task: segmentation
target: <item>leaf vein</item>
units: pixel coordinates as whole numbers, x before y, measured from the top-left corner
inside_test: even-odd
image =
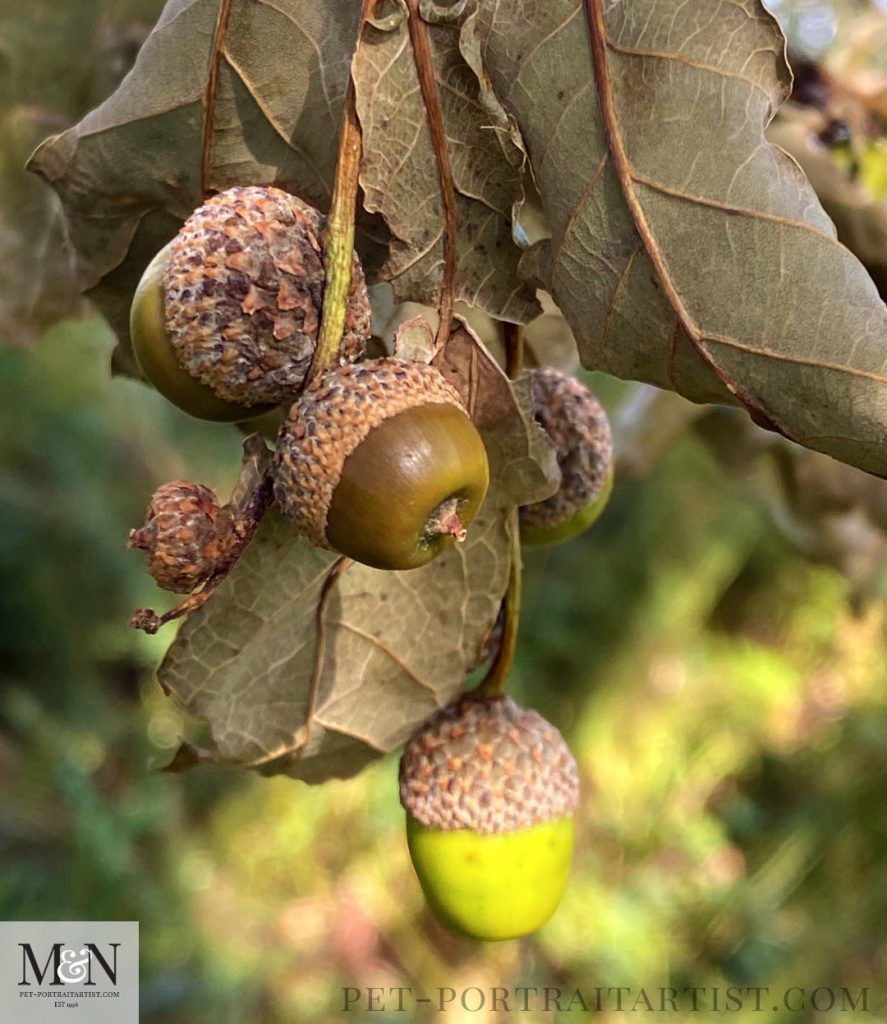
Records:
[[[802,221],[763,211],[738,206],[675,188],[641,174],[632,168],[631,177],[636,183],[668,196],[697,205],[721,211],[730,214],[773,223],[812,234],[832,244],[840,245],[835,238],[814,226]]]
[[[408,666],[392,647],[379,638],[342,619],[332,621],[330,625],[338,627],[351,633],[363,639],[386,655],[399,669],[419,686],[437,697],[437,691],[432,685],[418,675],[413,669]]]

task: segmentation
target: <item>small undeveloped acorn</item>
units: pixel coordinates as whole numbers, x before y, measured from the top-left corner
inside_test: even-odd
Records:
[[[590,390],[578,380],[555,369],[543,368],[528,371],[532,393],[534,417],[554,445],[562,479],[558,491],[548,499],[520,508],[521,539],[524,543],[541,545],[559,543],[577,536],[597,519],[609,499],[613,481],[613,448],[611,431],[607,415]]]
[[[580,797],[576,762],[558,730],[534,711],[521,708],[508,695],[480,698],[469,694],[432,716],[407,743],[400,764],[400,800],[407,813],[407,838],[413,864],[429,904],[443,921],[462,934],[485,940],[514,939],[536,930],[554,914],[565,889],[572,857],[574,830],[573,817]]]
[[[229,518],[223,514],[215,494],[207,487],[186,481],[173,481],[158,488],[151,497],[144,526],[130,531],[128,547],[146,551],[149,555],[149,572],[161,588],[179,594],[190,593],[206,581],[228,552],[235,540]]]
[[[329,548],[362,563],[381,569],[410,569],[426,564],[455,540],[462,540],[484,498],[490,478],[485,448],[455,389],[431,365],[394,358],[384,358],[326,369],[293,406],[278,435],[275,470],[275,496],[284,515],[315,545]]]
[[[146,377],[172,402],[201,419],[244,420],[296,396],[303,387],[313,357],[321,317],[324,280],[322,237],[325,219],[320,212],[278,188],[237,187],[212,197],[189,217],[176,237],[153,259],[137,288],[131,312],[131,331],[135,355]],[[362,356],[370,331],[371,311],[362,269],[355,253],[352,264],[352,279],[340,356],[347,362]]]

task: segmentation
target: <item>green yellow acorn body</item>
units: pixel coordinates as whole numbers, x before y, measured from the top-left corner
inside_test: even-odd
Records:
[[[324,282],[322,235],[325,220],[318,211],[280,189],[236,186],[211,198],[191,215],[175,238],[157,254],[146,270],[135,293],[130,321],[133,350],[144,376],[171,402],[198,418],[228,421],[248,420],[296,397],[304,386],[313,357],[320,323]],[[370,332],[370,306],[360,262],[353,256],[352,279],[340,356],[345,361],[361,358]]]
[[[455,541],[462,541],[483,500],[490,480],[486,450],[455,389],[429,364],[386,357],[357,364],[330,367],[313,381],[292,408],[278,435],[275,468],[275,497],[284,516],[313,543],[378,569],[410,569],[425,565]]]
[[[613,447],[610,426],[605,412],[589,389],[578,380],[558,370],[543,368],[528,371],[532,393],[534,417],[553,443],[561,476],[561,485],[554,495],[545,500],[520,509],[521,541],[531,545],[546,545],[564,542],[580,534],[596,520],[607,504],[613,486]]]
[[[428,903],[443,922],[466,936],[489,941],[518,938],[536,930],[553,915],[565,890],[572,858],[575,814],[579,793],[577,765],[559,731],[534,711],[522,708],[506,695],[483,698],[469,694],[433,715],[407,743],[400,764],[400,797],[407,814],[407,837],[411,858]]]

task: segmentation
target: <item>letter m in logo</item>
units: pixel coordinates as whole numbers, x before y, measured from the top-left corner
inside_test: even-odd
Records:
[[[28,981],[28,968],[29,964],[38,985],[42,985],[51,963],[53,968],[53,979],[49,984],[59,986],[63,984],[59,979],[58,972],[61,960],[61,953],[64,943],[55,943],[41,971],[30,943],[18,943],[23,950],[22,957],[22,979],[18,986],[30,986],[32,982]]]

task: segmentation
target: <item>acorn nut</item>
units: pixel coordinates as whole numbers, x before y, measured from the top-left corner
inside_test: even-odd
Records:
[[[207,580],[217,566],[230,551],[236,540],[230,518],[223,512],[213,491],[204,486],[186,481],[173,481],[158,488],[151,497],[144,526],[130,531],[128,547],[146,551],[149,555],[149,572],[161,588],[179,594],[190,593]]]
[[[527,371],[530,380],[535,418],[554,445],[562,482],[557,492],[543,501],[520,508],[521,542],[531,545],[550,545],[570,540],[586,529],[598,518],[608,501],[613,486],[613,442],[607,415],[590,390],[577,379],[549,367]]]
[[[439,918],[461,934],[488,941],[518,938],[537,930],[555,912],[565,889],[572,857],[575,813],[579,795],[577,764],[559,731],[533,710],[524,709],[506,695],[483,698],[468,694],[432,716],[407,743],[400,762],[400,800],[407,813],[407,836],[411,859],[428,902]]]
[[[153,258],[138,285],[131,310],[131,333],[135,355],[145,377],[169,400],[197,418],[226,421],[248,420],[296,396],[303,387],[313,358],[321,316],[324,276],[321,237],[325,220],[320,212],[277,188],[235,186],[211,198],[188,218],[178,235]],[[352,265],[352,282],[340,355],[347,362],[361,357],[370,333],[371,311],[362,269],[355,253]]]
[[[455,390],[432,365],[388,357],[325,369],[292,407],[278,435],[275,468],[275,497],[282,512],[310,542],[380,569],[409,569],[425,565],[456,540],[462,540],[485,497],[490,477],[485,447]]]

